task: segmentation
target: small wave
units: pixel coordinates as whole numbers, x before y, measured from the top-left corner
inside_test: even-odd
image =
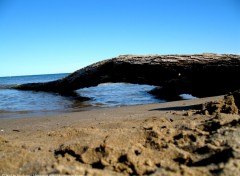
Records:
[[[10,89],[17,86],[17,84],[13,84],[9,85],[0,85],[0,89]]]
[[[0,109],[0,113],[9,113],[11,111],[1,110]]]
[[[31,111],[24,110],[26,111],[23,110],[21,111],[16,111],[6,110],[0,110],[0,113],[14,113],[25,114],[33,112]]]

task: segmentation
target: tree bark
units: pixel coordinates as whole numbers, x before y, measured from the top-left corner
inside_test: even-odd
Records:
[[[148,84],[162,87],[156,94],[163,95],[175,95],[184,93],[188,93],[198,97],[211,96],[223,94],[233,91],[240,88],[240,82],[239,78],[240,74],[240,55],[224,54],[196,54],[194,55],[124,55],[90,65],[77,71],[62,79],[45,83],[34,83],[24,84],[14,87],[17,89],[56,92],[70,92],[81,88],[95,86],[101,83],[108,82],[124,82],[138,84]]]

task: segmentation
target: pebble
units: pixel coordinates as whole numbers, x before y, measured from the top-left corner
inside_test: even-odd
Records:
[[[25,144],[23,144],[22,147],[23,149],[27,149],[27,145]]]
[[[186,116],[192,116],[194,114],[190,111],[185,112],[183,115]]]

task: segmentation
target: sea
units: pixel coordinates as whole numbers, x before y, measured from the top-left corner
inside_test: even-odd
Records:
[[[93,87],[83,88],[75,91],[75,95],[64,96],[57,93],[53,93],[36,91],[24,91],[7,88],[11,85],[16,85],[20,84],[29,83],[46,82],[56,80],[68,76],[68,73],[63,73],[61,74],[52,74],[38,75],[22,76],[0,77],[0,118],[14,118],[27,117],[47,115],[57,114],[66,112],[70,112],[81,111],[91,108],[100,108],[117,107],[130,105],[134,105],[156,103],[162,103],[166,100],[159,99],[152,95],[147,92],[151,90],[156,86],[148,85],[143,85],[124,83],[106,83]],[[89,99],[83,101],[82,97],[88,97]],[[185,99],[190,99],[193,97],[189,97],[186,94]]]
[[[20,84],[29,83],[46,82],[56,80],[68,76],[67,72],[62,74],[54,74],[38,75],[22,76],[0,77],[0,118],[23,117],[28,117],[42,115],[47,115],[60,113],[67,112],[77,111],[81,111],[87,108],[115,107],[120,106],[143,104],[153,103],[164,102],[164,100],[160,100],[149,94],[146,92],[154,88],[154,86],[148,85],[141,85],[122,83],[106,83],[93,87],[85,88],[77,90],[75,96],[63,96],[57,93],[42,92],[32,91],[24,91],[12,89],[8,89],[9,85],[16,85]],[[91,99],[83,101],[81,97],[87,97]]]

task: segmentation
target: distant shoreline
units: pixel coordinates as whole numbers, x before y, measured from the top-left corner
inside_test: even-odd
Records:
[[[29,74],[23,75],[19,75],[5,76],[0,76],[0,78],[5,78],[18,77],[22,77],[35,76],[48,75],[56,75],[67,74],[71,74],[69,73],[53,73],[47,74],[49,73],[44,73],[42,74],[31,74],[27,75]]]

